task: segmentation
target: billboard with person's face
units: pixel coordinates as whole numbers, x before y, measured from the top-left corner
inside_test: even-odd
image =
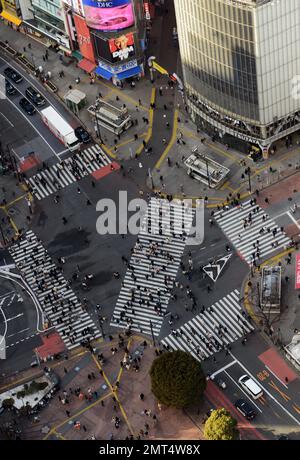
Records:
[[[118,37],[114,39],[110,39],[109,42],[109,46],[112,57],[112,61],[114,62],[123,61],[134,55],[134,37],[132,33],[128,33],[130,34],[125,34]]]
[[[104,0],[100,1],[96,0],[82,0],[83,2],[87,25],[91,28],[103,31],[115,31],[130,27],[135,23],[132,0]]]

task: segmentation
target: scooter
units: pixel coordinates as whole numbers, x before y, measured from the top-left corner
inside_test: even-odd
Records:
[[[218,386],[222,389],[226,389],[227,387],[226,383],[223,381],[223,380],[219,379],[217,381]]]

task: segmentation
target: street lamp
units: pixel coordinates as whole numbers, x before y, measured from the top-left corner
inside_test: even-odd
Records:
[[[102,138],[101,136],[101,132],[99,122],[96,111],[95,114],[95,129],[97,137],[99,137],[100,143],[102,144],[104,143]]]
[[[156,348],[156,344],[154,335],[152,322],[150,319],[150,324],[151,334],[154,348],[155,346]]]

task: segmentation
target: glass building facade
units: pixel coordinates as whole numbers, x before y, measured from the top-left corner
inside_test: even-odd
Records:
[[[237,137],[248,142],[268,146],[277,139],[300,128],[297,118],[300,102],[291,97],[291,82],[300,67],[300,0],[190,0],[186,2],[175,0],[175,6],[179,41],[186,95],[186,101],[192,118],[200,127],[222,138],[226,134]]]

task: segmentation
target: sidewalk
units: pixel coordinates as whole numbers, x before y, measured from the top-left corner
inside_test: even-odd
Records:
[[[44,409],[38,413],[39,420],[34,423],[30,420],[24,421],[23,434],[22,439],[77,440],[90,439],[107,440],[112,439],[117,440],[129,438],[136,439],[202,439],[201,421],[209,406],[206,402],[199,401],[199,407],[193,408],[188,415],[183,411],[164,407],[160,410],[152,393],[149,372],[150,367],[155,356],[154,349],[149,341],[145,342],[143,338],[136,336],[125,340],[124,346],[119,346],[117,338],[103,342],[98,347],[94,355],[84,350],[66,360],[62,360],[51,367],[60,378],[60,390]],[[98,358],[98,353],[102,353],[105,361],[101,364]],[[81,397],[76,396],[74,391],[80,387]],[[119,427],[115,426],[114,419],[120,419]],[[120,364],[131,361],[128,367]],[[150,413],[148,417],[144,412],[146,408]],[[134,369],[138,362],[138,371]],[[141,394],[145,395],[143,399],[139,398]],[[117,351],[112,354],[114,347]],[[126,344],[129,354],[125,350]]]
[[[243,294],[245,307],[260,329],[272,343],[278,347],[280,351],[284,354],[285,358],[290,360],[293,366],[300,370],[300,356],[296,346],[293,351],[298,357],[298,362],[292,359],[290,354],[287,350],[287,346],[293,342],[300,343],[300,313],[299,304],[300,300],[299,293],[295,288],[295,263],[297,251],[291,249],[283,252],[275,256],[270,260],[261,265],[261,270],[256,270],[251,276],[250,272],[244,283]],[[268,311],[262,312],[259,299],[261,286],[261,280],[262,268],[265,266],[277,266],[281,265],[281,302],[280,313],[271,313]]]
[[[182,197],[179,186],[182,185],[185,197],[201,197],[208,196],[212,206],[223,203],[239,192],[243,200],[249,196],[249,188],[248,177],[241,179],[246,167],[251,167],[251,191],[262,190],[285,177],[293,174],[300,167],[300,161],[298,160],[300,136],[293,134],[293,145],[287,148],[284,140],[278,143],[276,153],[267,160],[255,163],[244,155],[217,142],[212,140],[202,133],[198,133],[195,126],[184,111],[182,96],[174,90],[174,94],[168,87],[166,77],[156,74],[153,86],[148,78],[141,79],[133,90],[126,82],[123,90],[117,88],[109,82],[98,80],[91,85],[89,77],[73,63],[67,65],[69,58],[63,58],[65,65],[58,59],[58,54],[50,49],[48,62],[42,61],[45,50],[44,45],[4,25],[0,28],[0,40],[8,40],[10,44],[38,66],[42,65],[45,71],[51,70],[53,83],[58,87],[57,95],[61,101],[71,85],[86,93],[88,102],[87,106],[93,103],[100,92],[103,99],[119,107],[126,104],[132,116],[139,124],[122,134],[120,139],[106,130],[102,129],[106,152],[116,160],[131,160],[137,155],[145,155],[143,141],[153,148],[149,161],[155,158],[156,164],[152,172],[152,178],[147,181],[148,188],[158,190],[165,194]],[[192,148],[199,145],[199,150],[218,162],[228,167],[231,171],[228,181],[218,190],[211,189],[195,180],[188,177],[182,158],[187,158],[191,153]],[[94,135],[94,124],[85,108],[80,111],[80,121]],[[150,46],[151,52],[159,49],[160,39],[158,27],[153,27],[153,45]],[[181,132],[185,145],[176,143]],[[150,101],[156,102],[156,109],[150,110]],[[163,87],[163,97],[158,96],[159,87]],[[61,70],[66,74],[64,78],[58,77]],[[170,122],[170,130],[164,126],[166,122]],[[75,79],[80,76],[80,82],[77,86]],[[168,108],[167,112],[163,109],[164,103]],[[157,24],[163,18],[157,17]],[[166,140],[165,146],[162,141],[165,136]],[[167,157],[172,163],[168,166]],[[27,49],[30,42],[32,49]],[[143,121],[143,117],[147,119],[147,123]],[[203,145],[200,141],[205,138]],[[162,182],[159,176],[163,176]]]
[[[37,67],[42,66],[45,72],[51,71],[51,81],[57,86],[58,90],[56,96],[64,103],[64,96],[69,90],[70,84],[74,89],[78,89],[86,94],[87,98],[87,104],[85,108],[81,110],[79,117],[82,124],[94,135],[95,130],[94,123],[86,109],[95,102],[96,98],[101,94],[103,100],[112,104],[117,107],[121,108],[125,103],[132,118],[138,120],[138,125],[130,129],[121,135],[121,141],[113,134],[103,128],[101,129],[104,142],[114,153],[114,148],[117,142],[121,144],[117,147],[119,155],[130,155],[129,147],[131,146],[134,152],[140,145],[142,139],[147,135],[147,127],[142,120],[143,117],[149,117],[149,110],[152,87],[151,83],[145,78],[141,79],[136,85],[133,90],[128,83],[124,83],[124,89],[119,89],[109,82],[102,79],[96,80],[94,84],[90,84],[90,78],[84,71],[76,67],[75,63],[68,57],[63,57],[63,61],[59,61],[59,55],[52,50],[48,50],[49,55],[48,62],[43,60],[46,49],[42,44],[28,36],[16,31],[1,23],[0,34],[0,40],[4,41],[8,40],[9,44],[17,51],[21,53]],[[59,72],[63,70],[66,77],[60,78]],[[139,137],[138,141],[134,141],[134,136],[135,132]],[[80,77],[80,83],[76,84],[76,77]],[[27,48],[29,43],[31,44],[31,49]]]

